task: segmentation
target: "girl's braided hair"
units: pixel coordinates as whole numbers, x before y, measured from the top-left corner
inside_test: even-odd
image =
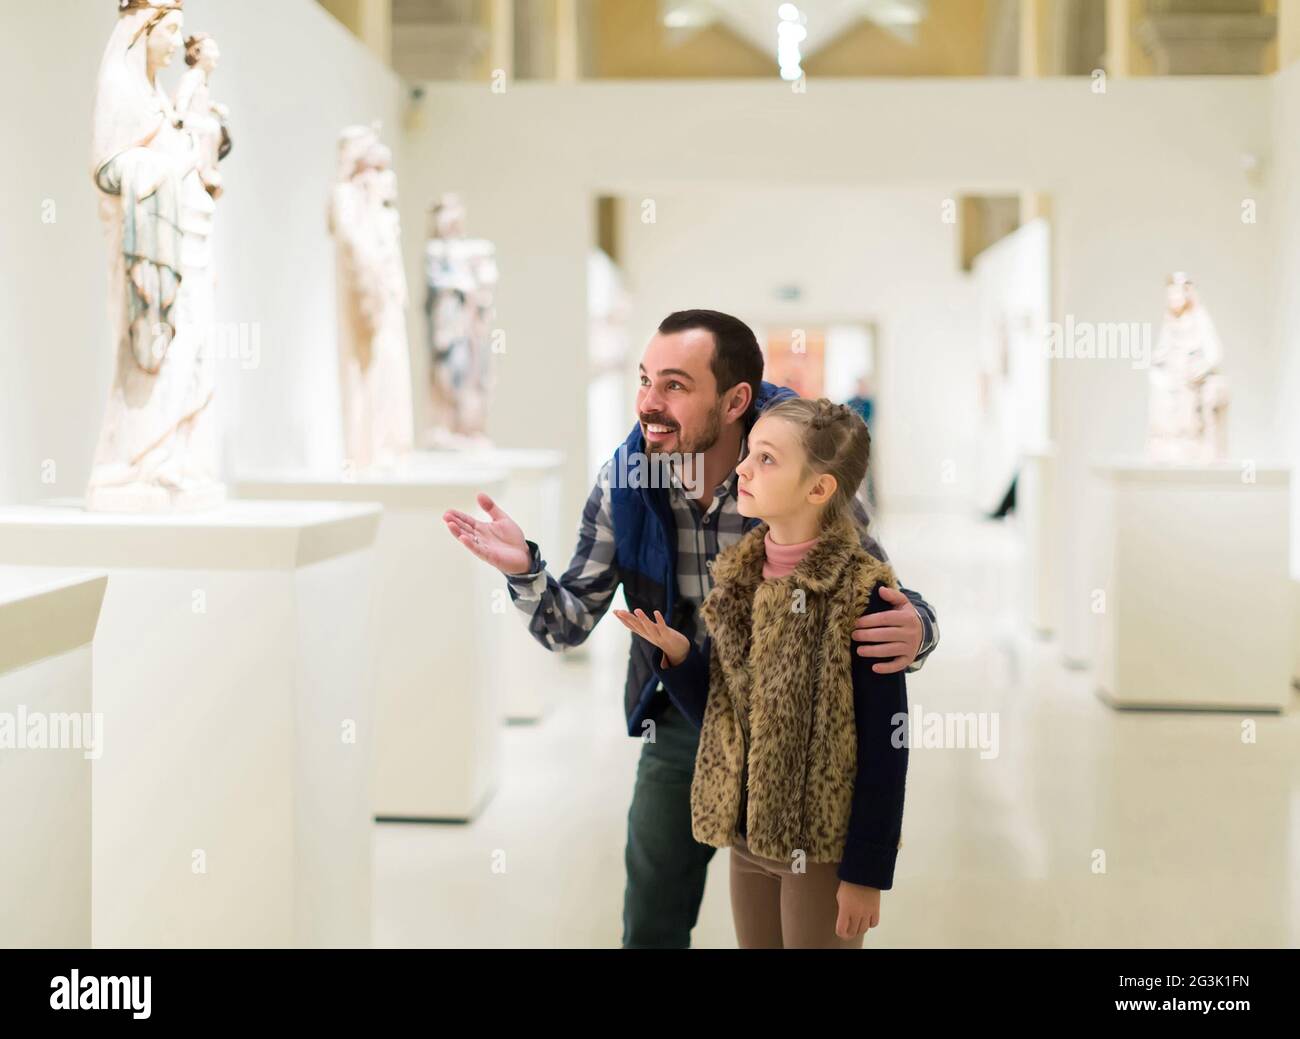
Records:
[[[804,477],[815,474],[829,474],[836,479],[838,489],[823,509],[822,524],[828,526],[849,512],[854,496],[865,478],[870,458],[870,434],[861,416],[847,405],[834,403],[827,399],[794,398],[775,403],[762,412],[762,417],[783,418],[797,428],[805,452]]]

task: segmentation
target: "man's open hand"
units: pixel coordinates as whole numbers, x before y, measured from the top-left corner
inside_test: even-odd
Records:
[[[478,505],[490,516],[490,521],[479,520],[461,511],[452,509],[445,512],[443,518],[451,534],[475,555],[507,575],[528,573],[532,566],[531,554],[522,530],[486,493],[478,493],[477,498]]]

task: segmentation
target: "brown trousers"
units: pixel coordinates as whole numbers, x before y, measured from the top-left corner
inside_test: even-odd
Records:
[[[730,887],[733,915],[739,947],[743,949],[862,949],[865,935],[852,939],[841,939],[834,933],[838,912],[838,863],[804,863],[806,872],[794,873],[792,864],[754,855],[741,836],[730,849]]]

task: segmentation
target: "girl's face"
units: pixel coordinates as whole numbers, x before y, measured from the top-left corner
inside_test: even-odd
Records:
[[[738,511],[744,516],[755,517],[768,522],[797,518],[818,511],[833,495],[836,485],[834,477],[804,470],[807,458],[798,428],[786,419],[764,416],[755,422],[747,441],[748,455],[737,465],[738,483]]]

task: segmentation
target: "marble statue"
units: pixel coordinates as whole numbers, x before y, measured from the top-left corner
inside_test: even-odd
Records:
[[[489,241],[464,237],[465,210],[457,194],[444,194],[430,210],[429,239],[426,248],[426,311],[431,417],[425,442],[436,449],[489,446],[485,430],[492,377],[491,363],[495,292],[498,276],[494,245]]]
[[[406,315],[408,292],[403,265],[395,174],[390,150],[381,142],[376,128],[355,125],[344,130],[339,141],[339,168],[330,208],[329,225],[336,244],[340,379],[345,461],[356,468],[394,468],[409,454],[413,445],[412,389]]]
[[[1226,459],[1226,416],[1229,392],[1220,370],[1222,350],[1214,325],[1186,273],[1177,272],[1168,278],[1166,295],[1166,311],[1152,355],[1149,373],[1150,398],[1148,456],[1153,461],[1167,463],[1208,463]]]
[[[212,332],[212,270],[209,243],[215,202],[201,179],[201,136],[185,126],[158,81],[158,72],[170,64],[182,41],[183,0],[118,0],[119,16],[101,62],[95,106],[92,171],[110,248],[109,313],[114,373],[86,497],[88,510],[143,512],[206,508],[223,502],[226,492],[219,480],[218,439],[213,410],[214,378],[212,351],[206,347]]]

